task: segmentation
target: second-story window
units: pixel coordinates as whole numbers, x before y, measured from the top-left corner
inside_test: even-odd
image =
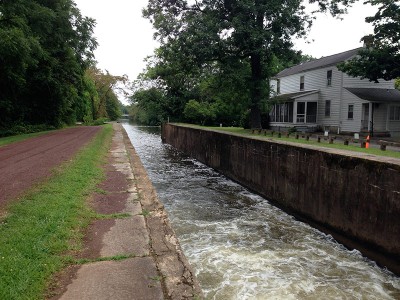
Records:
[[[331,86],[332,84],[332,70],[328,70],[327,73],[327,86]]]
[[[300,77],[300,89],[301,91],[304,90],[304,75]]]
[[[276,89],[277,94],[280,94],[280,79],[277,79],[277,91]]]

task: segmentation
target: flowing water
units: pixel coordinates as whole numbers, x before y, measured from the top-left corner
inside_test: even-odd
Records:
[[[267,200],[254,194],[204,165],[184,155],[168,145],[161,143],[160,130],[156,127],[142,127],[123,124],[157,191],[160,199],[164,204],[184,252],[195,270],[205,295],[207,299],[336,299],[400,299],[400,278],[385,270],[380,268],[373,262],[365,258],[357,251],[349,251],[329,236],[299,221],[270,204]]]

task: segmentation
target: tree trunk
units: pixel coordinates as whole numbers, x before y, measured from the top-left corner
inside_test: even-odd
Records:
[[[261,112],[260,105],[262,100],[263,90],[263,82],[262,59],[262,50],[263,40],[260,35],[256,34],[251,38],[255,40],[253,47],[253,51],[250,58],[251,62],[252,81],[250,86],[251,100],[250,125],[252,129],[262,129],[261,120]],[[263,26],[264,14],[262,9],[260,9],[261,2],[258,0],[255,1],[255,6],[257,10],[255,22],[254,24],[256,31],[263,31]]]
[[[262,90],[263,86],[262,81],[263,80],[262,75],[261,57],[259,53],[253,53],[251,56],[251,61],[252,81],[250,86],[251,98],[250,125],[252,129],[262,129],[261,122],[261,112],[260,105],[262,98]]]

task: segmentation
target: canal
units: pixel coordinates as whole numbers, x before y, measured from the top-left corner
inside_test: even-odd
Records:
[[[204,165],[184,155],[168,145],[161,142],[159,127],[141,127],[125,123],[123,125],[166,209],[174,229],[180,241],[182,249],[195,270],[205,295],[207,299],[239,300],[248,299],[400,299],[400,278],[379,267],[372,261],[365,258],[356,250],[350,251],[338,243],[331,237],[299,221],[270,204],[267,200],[249,191]]]

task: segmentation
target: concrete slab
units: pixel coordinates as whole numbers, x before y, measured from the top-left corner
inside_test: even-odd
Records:
[[[140,202],[136,201],[131,201],[127,203],[125,208],[123,212],[128,213],[134,215],[138,215],[142,213],[142,208]]]
[[[103,244],[100,253],[100,257],[110,257],[120,255],[126,255],[133,254],[137,256],[142,256],[149,255],[149,234],[146,228],[146,224],[143,216],[139,215],[124,219],[116,219],[115,223],[103,237]]]
[[[143,300],[151,300],[164,299],[162,290],[156,267],[152,258],[146,257],[144,258],[135,258],[122,261],[112,261],[100,262],[84,265],[79,270],[77,274],[77,278],[67,287],[67,291],[62,295],[60,299],[65,300],[75,300],[79,299],[92,300],[124,300],[128,299]]]

